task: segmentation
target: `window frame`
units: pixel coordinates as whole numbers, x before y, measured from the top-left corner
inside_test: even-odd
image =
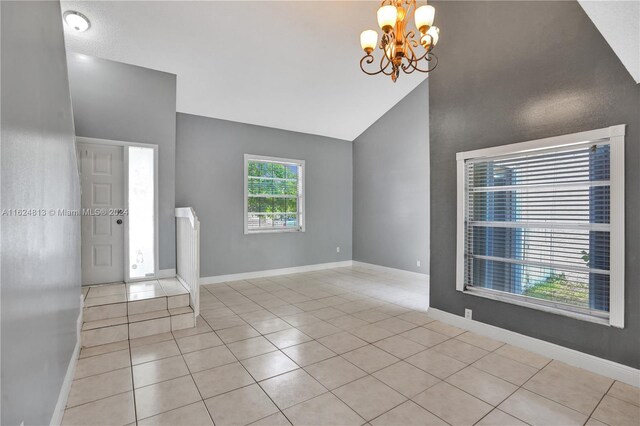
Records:
[[[457,175],[456,290],[471,295],[509,303],[587,321],[624,329],[625,289],[625,159],[624,153],[625,124],[605,128],[488,148],[456,153]],[[518,295],[493,291],[476,287],[472,288],[465,288],[465,231],[466,227],[465,208],[467,193],[465,174],[465,160],[486,158],[567,147],[568,146],[597,142],[607,141],[610,146],[610,254],[609,317],[600,317],[580,312],[579,308],[573,309],[564,309],[544,300]]]
[[[296,232],[305,232],[306,228],[305,188],[305,160],[289,159],[277,157],[249,154],[244,154],[244,234],[249,235]],[[248,199],[249,195],[248,188],[248,182],[249,178],[248,174],[250,161],[259,161],[288,164],[296,164],[299,169],[298,177],[299,181],[299,190],[297,199],[298,217],[299,222],[297,228],[284,228],[264,229],[250,230],[248,224]]]

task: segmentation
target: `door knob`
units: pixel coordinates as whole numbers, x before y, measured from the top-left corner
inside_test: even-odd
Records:
[[[121,225],[123,223],[122,219],[117,219],[116,223],[119,225]]]

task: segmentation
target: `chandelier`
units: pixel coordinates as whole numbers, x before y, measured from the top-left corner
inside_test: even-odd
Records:
[[[427,5],[417,7],[416,0],[384,0],[377,12],[378,23],[383,32],[379,47],[382,52],[378,70],[374,64],[372,71],[366,70],[367,65],[371,65],[375,59],[372,53],[378,43],[378,33],[373,30],[365,30],[360,37],[361,45],[366,54],[360,61],[361,70],[369,75],[376,75],[382,73],[391,77],[394,83],[397,79],[401,70],[406,74],[410,74],[416,71],[427,73],[433,70],[437,65],[437,57],[431,52],[439,40],[439,28],[433,25],[435,10],[433,6]],[[420,35],[416,34],[415,30],[406,28],[413,17],[415,21],[415,25]]]

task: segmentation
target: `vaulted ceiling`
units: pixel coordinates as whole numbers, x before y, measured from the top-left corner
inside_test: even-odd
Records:
[[[359,61],[363,54],[359,42],[360,32],[367,28],[377,29],[376,12],[379,2],[289,1],[254,1],[248,2],[186,1],[62,1],[62,10],[78,10],[91,20],[91,28],[83,33],[65,32],[67,47],[71,51],[177,74],[177,111],[187,113],[351,140],[356,137],[425,79],[426,75],[402,75],[396,84],[384,76],[368,77],[359,69]]]

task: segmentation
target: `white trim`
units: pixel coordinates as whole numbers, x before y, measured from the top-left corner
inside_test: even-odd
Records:
[[[612,183],[610,187],[610,287],[610,312],[609,321],[610,325],[619,328],[624,328],[625,296],[625,139],[625,125],[617,126],[610,139],[610,179]]]
[[[418,272],[404,270],[380,265],[357,261],[352,261],[352,267],[359,267],[365,269],[371,269],[376,271],[389,273],[406,276],[404,277],[423,279],[429,281],[430,279],[430,275]]]
[[[158,279],[171,278],[176,277],[176,269],[174,268],[172,269],[162,269],[158,271],[157,277]]]
[[[577,133],[457,153],[457,210],[456,281],[456,290],[475,296],[487,298],[552,313],[619,328],[624,328],[625,254],[625,190],[624,181],[625,167],[624,150],[625,124]],[[548,228],[559,228],[601,230],[610,232],[610,303],[608,319],[593,317],[559,307],[547,306],[542,303],[536,303],[535,299],[524,301],[514,297],[508,297],[486,292],[467,290],[464,283],[465,261],[465,202],[468,190],[465,175],[465,162],[480,158],[495,157],[545,150],[554,150],[569,146],[590,144],[595,141],[606,141],[610,147],[610,224],[574,224],[522,222],[522,223],[499,222],[502,227],[525,227],[536,226]],[[493,226],[493,222],[487,222],[482,225]]]
[[[76,329],[76,344],[73,352],[71,356],[58,398],[50,423],[51,426],[56,426],[62,424],[65,409],[68,401],[68,397],[70,392],[76,368],[81,347],[81,331],[83,323],[83,310],[84,306],[83,297],[81,293],[80,298],[80,311],[77,318]]]
[[[489,337],[568,364],[638,387],[640,386],[640,370],[618,363],[591,355],[555,344],[480,322],[466,319],[466,318],[430,307],[427,312],[432,318],[481,335]]]
[[[472,158],[487,157],[541,150],[547,148],[572,145],[584,143],[592,143],[597,140],[613,138],[615,136],[624,136],[625,132],[625,124],[582,132],[557,136],[529,141],[504,145],[457,153],[456,160],[464,160]]]
[[[251,235],[279,233],[296,232],[305,232],[306,228],[306,215],[305,200],[306,196],[305,181],[305,171],[306,165],[305,160],[288,159],[276,157],[248,154],[244,153],[244,212],[243,210],[244,235]],[[287,164],[296,164],[299,168],[298,180],[300,189],[297,197],[298,219],[298,228],[280,229],[268,229],[254,230],[250,231],[248,228],[248,164],[250,160],[266,161]]]
[[[200,277],[200,284],[203,285],[221,283],[229,281],[234,281],[270,277],[280,275],[308,272],[327,269],[352,266],[353,262],[350,260],[343,261],[308,265],[278,269],[274,269],[250,272],[233,274],[204,277]]]
[[[76,144],[81,143],[113,146],[150,148],[154,150],[154,219],[155,223],[154,238],[154,276],[149,276],[131,279],[130,275],[129,262],[129,221],[124,219],[124,245],[123,249],[124,257],[124,275],[123,280],[126,282],[132,282],[141,281],[158,278],[160,274],[159,263],[159,184],[158,186],[159,172],[158,168],[159,162],[159,148],[157,144],[142,143],[101,139],[97,138],[81,137],[76,137]],[[128,210],[128,194],[128,150],[123,148],[123,157],[124,161],[123,168],[124,196],[124,209]]]

